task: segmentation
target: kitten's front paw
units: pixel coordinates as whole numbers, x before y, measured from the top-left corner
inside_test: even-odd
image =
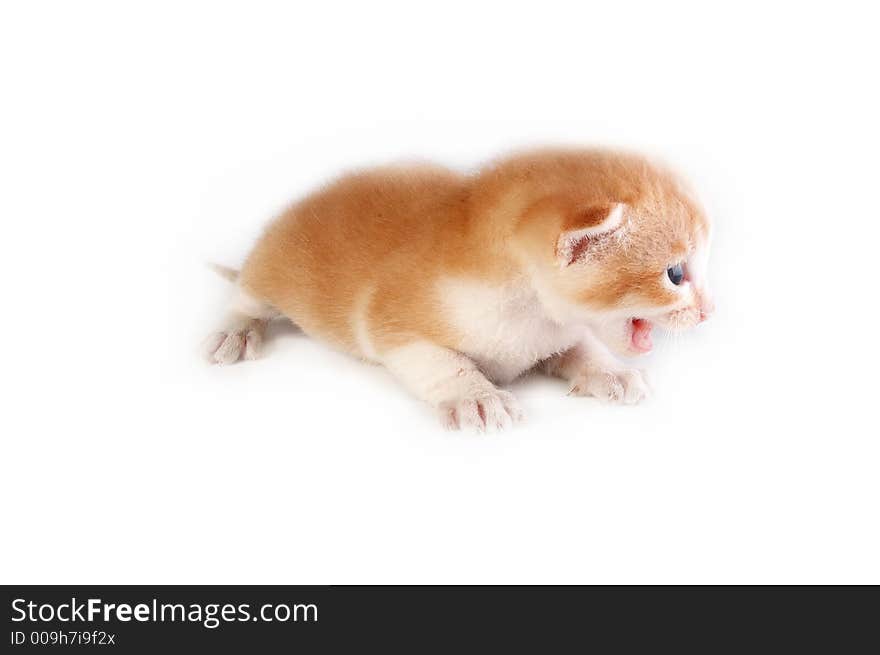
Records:
[[[649,389],[644,379],[642,372],[636,369],[619,368],[615,369],[591,368],[586,370],[573,380],[569,395],[584,396],[593,396],[607,402],[625,404],[636,404],[648,396]]]
[[[497,389],[490,392],[465,397],[441,404],[439,408],[441,419],[445,427],[452,430],[463,429],[474,429],[480,432],[491,430],[502,430],[523,419],[524,415],[515,397],[509,392]]]

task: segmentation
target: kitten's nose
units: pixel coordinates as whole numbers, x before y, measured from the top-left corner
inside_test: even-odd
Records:
[[[701,296],[700,303],[700,315],[699,319],[701,323],[706,320],[711,316],[715,309],[715,305],[711,298],[707,296]]]

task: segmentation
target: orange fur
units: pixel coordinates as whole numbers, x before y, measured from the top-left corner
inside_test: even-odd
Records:
[[[669,171],[636,155],[599,150],[549,150],[513,155],[469,176],[431,165],[385,167],[344,176],[294,205],[269,226],[248,257],[239,277],[239,287],[255,300],[283,313],[308,333],[357,356],[384,363],[385,355],[410,344],[426,343],[456,353],[463,352],[481,364],[481,353],[467,351],[475,329],[466,321],[451,318],[446,280],[480,294],[483,289],[520,290],[525,308],[549,325],[592,324],[611,348],[629,354],[626,329],[605,330],[606,322],[642,317],[673,328],[693,325],[710,312],[705,283],[688,282],[688,293],[671,286],[665,277],[667,267],[690,258],[698,248],[708,247],[709,225],[701,209]],[[535,346],[532,364],[553,355],[553,345]],[[481,313],[482,307],[461,309]]]
[[[458,338],[438,309],[433,287],[438,278],[451,275],[472,276],[502,284],[521,273],[523,256],[551,261],[558,233],[595,223],[595,210],[620,201],[643,213],[635,238],[626,250],[611,253],[593,279],[580,281],[572,299],[603,310],[636,299],[663,306],[676,301],[656,280],[669,262],[669,253],[680,256],[691,246],[688,235],[707,230],[706,218],[669,173],[636,156],[596,150],[529,153],[505,160],[472,177],[429,166],[384,168],[343,177],[288,209],[263,235],[247,260],[241,274],[242,287],[291,318],[307,333],[330,341],[345,350],[362,357],[349,320],[360,293],[369,293],[366,320],[380,350],[423,337],[455,350]]]

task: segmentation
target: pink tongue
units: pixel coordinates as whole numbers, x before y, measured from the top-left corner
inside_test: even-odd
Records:
[[[646,353],[651,351],[652,347],[652,338],[651,333],[652,327],[650,322],[643,319],[632,319],[632,335],[631,339],[633,348],[640,353]]]

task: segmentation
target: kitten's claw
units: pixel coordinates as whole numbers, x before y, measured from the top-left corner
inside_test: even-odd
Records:
[[[444,427],[451,430],[464,429],[472,429],[479,432],[490,431],[499,431],[510,427],[524,418],[524,414],[514,396],[509,392],[501,390],[494,391],[441,404],[439,411]]]
[[[619,368],[621,369],[589,369],[585,371],[572,381],[572,387],[568,395],[583,396],[593,396],[609,403],[622,404],[636,404],[647,397],[649,393],[649,389],[644,379],[642,372],[637,369]]]

